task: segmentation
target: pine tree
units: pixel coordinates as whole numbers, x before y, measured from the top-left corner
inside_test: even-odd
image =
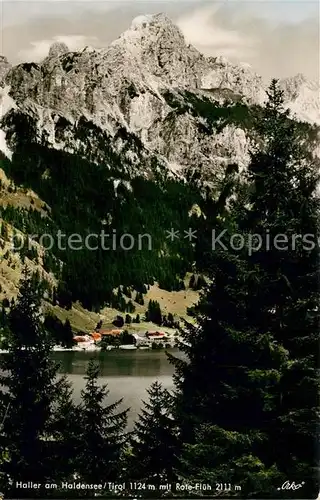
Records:
[[[239,472],[243,472],[241,495],[267,497],[292,497],[292,491],[280,491],[275,487],[293,476],[296,482],[305,482],[304,495],[311,499],[319,490],[316,471],[317,464],[314,437],[316,430],[317,388],[316,363],[319,301],[317,271],[319,262],[317,248],[300,238],[296,244],[290,243],[291,236],[307,234],[314,238],[318,235],[319,201],[316,192],[318,177],[314,162],[306,149],[306,138],[301,136],[301,126],[290,121],[283,107],[283,98],[274,81],[269,90],[269,101],[258,125],[262,138],[260,150],[253,153],[248,176],[248,189],[242,190],[233,206],[233,212],[226,222],[226,233],[210,261],[211,284],[207,286],[197,310],[198,326],[189,325],[184,334],[181,347],[190,362],[172,359],[176,366],[176,385],[178,390],[177,409],[184,449],[180,462],[180,474],[199,480],[208,477],[217,482],[229,471],[230,482],[240,481]],[[274,244],[278,235],[286,235],[289,241],[285,249]],[[236,234],[242,239],[240,247],[230,246],[231,239]]]
[[[2,304],[1,308],[0,317],[0,330],[6,328],[8,324],[8,316],[5,308]]]
[[[286,361],[286,351],[274,341],[271,331],[261,331],[254,329],[250,323],[247,311],[251,295],[259,284],[259,274],[250,272],[243,257],[224,251],[215,253],[214,282],[208,287],[197,308],[197,326],[188,323],[182,335],[183,339],[180,343],[180,348],[187,356],[188,362],[169,355],[176,367],[175,382],[177,389],[177,419],[180,424],[181,439],[185,444],[178,469],[181,477],[195,482],[201,482],[205,476],[210,477],[213,483],[219,483],[229,470],[229,482],[237,484],[239,470],[248,469],[248,477],[253,469],[258,476],[268,478],[267,485],[275,484],[279,475],[273,463],[264,462],[263,451],[268,442],[268,421],[273,418],[276,401],[274,386],[279,382],[281,365]],[[260,482],[254,483],[244,476],[241,483],[242,493],[246,496],[259,495]],[[199,469],[199,449],[211,457],[206,466],[204,461]],[[209,442],[197,440],[205,428],[210,429],[210,434],[205,432]]]
[[[57,302],[57,290],[58,289],[54,288],[52,294],[52,302],[53,306],[56,306]]]
[[[173,481],[175,477],[174,469],[176,464],[176,455],[179,448],[179,444],[176,425],[173,416],[173,399],[169,392],[158,382],[154,382],[148,390],[149,402],[143,402],[144,406],[134,427],[132,445],[132,457],[129,469],[130,477],[136,479],[157,485]]]
[[[229,431],[217,426],[203,424],[197,429],[194,444],[184,444],[179,466],[180,478],[187,482],[200,483],[211,486],[211,490],[207,490],[206,494],[213,494],[229,497],[234,496],[244,498],[261,498],[261,492],[265,492],[262,498],[274,498],[274,490],[285,481],[275,465],[268,468],[253,452],[252,441],[250,434],[246,435],[235,431]]]
[[[192,274],[189,281],[189,288],[192,288],[193,290],[195,283],[195,276],[196,275]]]
[[[279,469],[298,482],[305,481],[303,495],[316,495],[319,490],[318,454],[314,440],[319,425],[317,416],[319,383],[317,375],[318,360],[319,296],[319,256],[317,239],[319,235],[320,198],[317,188],[319,181],[319,163],[311,154],[306,135],[301,132],[301,124],[288,120],[288,112],[284,108],[283,92],[279,89],[277,81],[273,80],[268,93],[268,102],[258,129],[265,138],[264,146],[252,156],[248,179],[254,188],[249,193],[249,209],[243,216],[243,224],[262,238],[268,233],[270,248],[265,245],[251,256],[251,265],[259,266],[263,275],[260,287],[251,307],[256,310],[252,316],[257,326],[269,325],[275,337],[289,352],[289,359],[281,378],[277,418],[271,430],[269,439],[277,443],[277,448],[270,459],[275,461]]]
[[[148,320],[157,324],[160,325],[162,324],[162,315],[160,305],[157,301],[151,300],[150,299],[148,306]]]
[[[135,307],[131,300],[130,299],[126,305],[126,310],[128,313],[132,313],[135,312]]]
[[[9,298],[4,298],[2,301],[2,307],[4,308],[8,308],[10,307],[10,303],[8,299]]]
[[[103,323],[102,319],[101,321],[100,319],[95,328],[95,331],[99,331],[102,327]]]
[[[137,291],[136,295],[135,300],[139,305],[144,305],[144,300],[142,292]]]
[[[73,345],[73,334],[71,325],[69,319],[66,319],[66,320],[63,326],[63,345],[67,348],[71,348]]]
[[[55,402],[57,393],[56,376],[58,367],[50,358],[51,343],[43,327],[41,311],[41,295],[29,271],[25,268],[23,274],[18,299],[9,315],[9,323],[8,354],[1,359],[1,369],[5,374],[1,376],[1,384],[5,389],[0,391],[1,409],[1,449],[6,452],[7,460],[1,464],[1,476],[4,482],[1,488],[6,492],[12,486],[11,492],[14,491],[16,481],[32,481],[44,483],[46,479],[53,480],[54,472],[51,466],[51,453],[48,427],[52,414],[52,406]]]
[[[99,367],[92,359],[87,369],[85,389],[81,393],[81,402],[80,406],[81,418],[81,431],[79,432],[77,448],[78,452],[77,465],[77,470],[82,481],[90,483],[100,483],[107,480],[117,480],[120,470],[120,461],[123,449],[126,439],[125,431],[127,420],[127,414],[128,410],[116,413],[122,399],[109,405],[105,405],[105,400],[109,394],[107,387],[98,385]]]
[[[79,435],[81,432],[81,414],[79,405],[76,405],[73,400],[73,391],[70,384],[65,377],[61,377],[57,384],[57,397],[52,409],[52,416],[50,422],[50,434],[52,437],[52,443],[51,460],[52,466],[55,472],[55,482],[60,481],[71,481],[78,473],[77,466],[77,462],[79,442]]]
[[[115,319],[114,319],[112,323],[113,325],[119,327],[117,328],[122,328],[124,325],[124,320],[122,316],[118,315],[117,315]]]
[[[126,295],[130,300],[132,296],[132,294],[130,288],[131,287],[123,286],[123,294]]]

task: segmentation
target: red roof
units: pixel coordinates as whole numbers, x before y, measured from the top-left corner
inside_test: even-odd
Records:
[[[96,340],[101,340],[101,334],[97,332],[93,332],[90,334],[93,339]]]
[[[77,336],[73,337],[73,340],[77,342],[86,342],[89,340],[86,337],[82,336]]]

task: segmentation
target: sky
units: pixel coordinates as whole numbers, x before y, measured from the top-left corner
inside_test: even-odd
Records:
[[[47,55],[50,45],[56,40],[65,41],[71,50],[80,49],[87,45],[98,47],[105,47],[129,27],[133,18],[141,14],[166,13],[181,29],[187,41],[206,55],[213,56],[222,55],[235,62],[247,62],[264,78],[292,76],[300,72],[311,79],[319,81],[319,45],[320,41],[319,28],[319,2],[311,0],[237,0],[209,1],[195,0],[191,1],[177,0],[164,1],[154,0],[145,1],[137,0],[98,1],[94,0],[44,0],[40,1],[20,0],[0,0],[0,54],[4,55],[14,64],[24,61],[40,61]]]

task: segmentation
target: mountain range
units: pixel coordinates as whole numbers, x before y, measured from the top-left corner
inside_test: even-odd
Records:
[[[237,165],[238,179],[250,160],[250,150],[262,141],[255,125],[267,97],[267,89],[260,78],[249,65],[235,65],[221,57],[206,57],[186,42],[180,29],[163,14],[135,18],[130,28],[106,48],[99,49],[88,47],[73,53],[64,43],[54,43],[45,59],[39,63],[27,63],[11,66],[4,56],[0,56],[0,182],[0,220],[6,229],[0,232],[1,250],[8,257],[1,262],[0,295],[15,296],[21,266],[26,261],[42,274],[48,285],[50,301],[63,304],[78,301],[87,309],[98,311],[105,306],[118,307],[113,291],[121,286],[132,286],[140,292],[143,285],[158,282],[163,289],[177,293],[183,289],[185,277],[203,257],[203,243],[181,246],[181,241],[172,242],[169,249],[166,231],[177,227],[180,231],[197,230],[206,216],[206,193],[218,200],[230,165]],[[102,229],[136,235],[146,231],[152,235],[153,250],[122,252],[63,251],[56,247],[46,252],[37,241],[33,252],[12,253],[8,234],[53,234],[60,230],[67,234],[98,233]],[[320,157],[319,138],[320,122],[319,83],[307,81],[301,74],[279,81],[291,119],[295,119],[314,153]]]
[[[193,171],[200,171],[202,177],[213,178],[231,161],[245,167],[248,161],[248,151],[252,138],[250,131],[250,107],[263,105],[267,92],[260,77],[246,64],[238,66],[221,57],[206,57],[186,42],[180,29],[163,14],[135,18],[130,28],[107,48],[97,49],[86,47],[80,52],[71,52],[65,44],[56,42],[52,45],[48,55],[41,63],[25,63],[12,67],[3,56],[0,60],[0,75],[2,79],[1,100],[2,151],[7,152],[14,149],[14,130],[16,117],[23,115],[33,121],[33,140],[45,142],[54,148],[83,153],[95,161],[101,161],[103,154],[99,142],[107,142],[114,152],[122,154],[122,168],[132,173],[146,168],[154,156],[170,173],[183,176]],[[299,73],[280,82],[285,94],[286,104],[296,119],[313,124],[320,124],[319,83],[308,81]],[[80,133],[90,123],[95,132],[80,138]]]

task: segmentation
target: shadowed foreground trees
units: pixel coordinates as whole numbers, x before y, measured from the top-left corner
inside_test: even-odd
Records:
[[[170,393],[158,382],[154,382],[147,391],[149,396],[148,402],[145,402],[134,428],[131,443],[131,458],[129,462],[128,479],[143,481],[156,485],[170,483],[174,481],[176,477],[174,470],[176,465],[179,448],[178,429],[173,415],[174,405],[174,399]]]
[[[75,459],[77,466],[78,473],[77,475],[80,480],[87,483],[98,484],[104,481],[116,481],[121,471],[121,461],[122,455],[127,439],[125,432],[127,421],[127,416],[128,410],[122,411],[117,411],[122,400],[106,405],[105,399],[110,395],[106,385],[102,386],[98,383],[99,371],[99,367],[92,359],[89,364],[86,376],[86,384],[85,388],[81,393],[80,415],[81,415],[80,429],[78,437],[77,455]]]
[[[54,404],[61,387],[62,382],[57,380],[58,366],[51,360],[50,355],[52,346],[49,336],[43,327],[43,320],[41,312],[41,297],[39,285],[34,279],[26,268],[21,283],[18,299],[9,314],[9,332],[8,345],[9,353],[1,357],[1,383],[3,387],[0,394],[1,408],[1,447],[7,458],[0,464],[1,470],[2,490],[6,492],[14,492],[16,482],[23,482],[32,481],[37,482],[54,481],[57,476],[53,468],[53,463],[51,433],[51,423],[54,416]]]
[[[212,283],[204,293],[197,309],[198,328],[189,324],[180,347],[187,355],[189,362],[172,359],[176,366],[177,412],[184,448],[179,467],[181,476],[197,482],[207,477],[217,481],[229,474],[229,482],[239,481],[243,486],[241,496],[261,498],[292,497],[316,498],[319,490],[318,457],[316,442],[319,421],[317,416],[319,380],[318,375],[319,281],[319,264],[317,238],[319,234],[319,199],[317,189],[319,178],[319,165],[304,147],[296,124],[288,119],[288,113],[284,110],[282,93],[274,80],[269,90],[268,103],[257,126],[265,140],[261,148],[252,154],[247,180],[249,188],[233,201],[227,231],[222,240],[224,245],[215,252],[210,271]],[[303,483],[303,489],[278,491],[277,487],[287,480]],[[245,244],[230,246],[231,236],[237,233]],[[313,238],[313,246],[302,238],[307,234]],[[300,235],[294,244],[293,235]]]
[[[57,375],[59,367],[51,358],[52,343],[50,334],[44,327],[44,319],[41,312],[41,288],[30,272],[25,268],[21,282],[18,299],[9,314],[8,321],[9,328],[8,345],[9,353],[1,356],[0,361],[2,373],[0,399],[1,422],[0,435],[1,452],[0,473],[1,489],[6,496],[25,497],[66,495],[60,488],[51,490],[44,489],[45,482],[59,485],[61,481],[73,482],[76,476],[85,482],[99,484],[102,480],[117,479],[120,470],[122,448],[125,442],[125,433],[127,411],[116,413],[119,402],[106,406],[104,400],[108,393],[105,388],[97,384],[99,369],[93,362],[88,367],[86,389],[82,392],[80,405],[74,405],[72,390],[66,379]],[[39,483],[43,487],[35,489],[16,487],[20,483]],[[70,493],[76,496],[80,493],[75,491]]]

